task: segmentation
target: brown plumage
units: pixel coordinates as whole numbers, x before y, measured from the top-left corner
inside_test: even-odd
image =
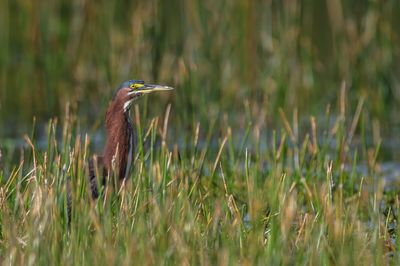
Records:
[[[107,110],[105,118],[106,135],[107,135],[103,156],[97,157],[97,160],[92,159],[89,162],[89,183],[92,194],[92,198],[96,199],[99,195],[96,176],[96,169],[102,169],[102,185],[105,186],[107,177],[114,171],[116,176],[120,182],[127,178],[129,175],[134,156],[134,130],[129,115],[130,106],[134,100],[145,94],[156,91],[172,90],[172,88],[167,86],[146,84],[140,80],[131,80],[121,84]],[[97,166],[95,163],[97,161]]]
[[[115,98],[109,106],[106,115],[106,129],[107,137],[103,157],[103,163],[107,172],[110,173],[114,164],[116,172],[120,180],[126,178],[130,169],[127,169],[127,165],[131,163],[133,156],[133,130],[129,115],[129,110],[124,110],[124,105],[129,99],[126,90],[119,90]]]

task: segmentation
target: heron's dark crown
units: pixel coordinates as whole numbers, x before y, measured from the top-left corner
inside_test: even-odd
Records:
[[[144,81],[142,80],[128,80],[124,82],[119,85],[113,96],[113,98],[114,100],[119,90],[124,88],[128,88],[133,84],[144,84]]]
[[[144,84],[144,81],[142,80],[130,80],[126,81],[120,84],[121,85],[117,88],[120,89],[124,88],[128,88],[133,84]]]

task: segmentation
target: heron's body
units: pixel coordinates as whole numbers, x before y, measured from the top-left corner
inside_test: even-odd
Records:
[[[106,118],[106,128],[107,138],[104,151],[103,158],[104,167],[106,168],[107,172],[111,172],[113,165],[120,180],[128,177],[132,163],[133,153],[134,149],[133,144],[134,133],[132,124],[130,120],[129,113],[124,111],[122,101],[114,100],[110,105],[107,111]]]
[[[106,135],[107,135],[103,156],[97,158],[97,167],[92,159],[89,162],[89,180],[92,196],[95,200],[99,195],[97,185],[96,173],[95,168],[103,168],[103,186],[106,186],[106,179],[111,173],[115,174],[119,181],[122,181],[129,176],[134,156],[134,130],[129,113],[132,102],[136,99],[145,94],[156,91],[172,90],[172,88],[167,86],[146,84],[140,80],[130,80],[121,84],[116,93],[107,110],[105,118]]]

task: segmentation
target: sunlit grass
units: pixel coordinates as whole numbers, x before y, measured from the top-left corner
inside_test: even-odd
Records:
[[[298,114],[281,112],[282,128],[270,130],[258,125],[255,117],[250,116],[244,134],[237,134],[227,124],[209,125],[209,130],[199,123],[192,134],[187,133],[184,142],[168,133],[169,106],[164,116],[148,120],[142,118],[138,108],[134,110],[134,119],[139,137],[135,166],[130,179],[117,191],[111,184],[97,202],[91,201],[87,181],[87,162],[90,155],[90,136],[75,133],[75,114],[69,113],[60,123],[54,120],[48,122],[46,149],[37,150],[33,136],[25,135],[26,145],[22,152],[20,161],[7,176],[3,176],[0,193],[1,215],[1,257],[6,264],[108,264],[217,264],[257,263],[266,264],[351,264],[366,265],[398,262],[397,243],[397,223],[390,227],[397,212],[398,202],[384,192],[383,181],[375,178],[378,148],[353,144],[353,133],[360,125],[362,109],[354,114],[346,112],[344,97],[337,110],[339,114],[327,128],[321,128],[316,119],[311,117],[306,134],[299,133]],[[71,180],[72,200],[72,221],[69,229],[67,222],[66,190],[68,176]],[[360,174],[355,168],[360,162],[367,162],[369,175]],[[362,149],[368,149],[367,158],[363,154]],[[231,144],[238,140],[242,145]]]

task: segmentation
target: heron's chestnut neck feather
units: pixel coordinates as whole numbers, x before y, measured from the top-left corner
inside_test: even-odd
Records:
[[[124,112],[124,105],[125,101],[116,97],[110,104],[106,113],[106,131],[107,137],[103,157],[104,165],[109,174],[112,170],[112,161],[115,160],[115,166],[119,179],[122,180],[128,173],[125,172],[130,170],[125,168],[128,163],[129,152],[132,152],[131,146],[133,142],[130,138],[133,138],[133,128],[129,117],[128,112]]]

